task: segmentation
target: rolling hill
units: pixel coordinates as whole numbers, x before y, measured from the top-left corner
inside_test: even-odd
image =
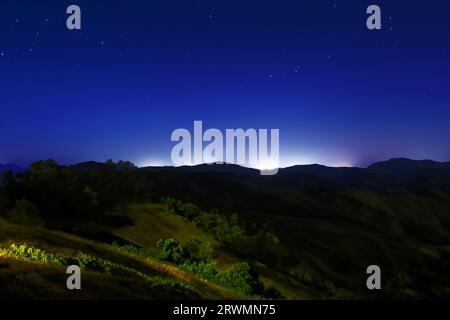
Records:
[[[81,163],[70,167],[62,167],[46,162],[30,167],[34,174],[20,173],[13,187],[3,186],[5,194],[16,194],[15,199],[25,198],[36,204],[45,222],[45,228],[14,225],[4,212],[0,225],[0,250],[14,244],[35,247],[58,255],[65,259],[75,259],[80,252],[90,256],[101,265],[112,263],[114,267],[110,273],[101,268],[88,269],[88,285],[111,279],[110,297],[151,299],[166,298],[220,299],[227,298],[346,299],[432,299],[450,297],[450,181],[447,163],[394,159],[364,168],[333,168],[316,165],[284,168],[276,176],[260,176],[255,170],[226,165],[207,165],[192,167],[137,168],[128,164]],[[65,291],[49,289],[61,285],[62,266],[41,264],[36,274],[2,291],[15,297],[27,288],[29,297],[71,297]],[[155,250],[161,239],[174,239],[180,252],[195,244],[197,258],[180,262],[161,259]],[[37,262],[0,254],[0,278],[24,272]],[[378,264],[383,272],[383,290],[377,292],[368,291],[365,285],[367,265]],[[246,294],[227,280],[237,267],[248,265],[251,269],[246,275],[252,289]],[[121,291],[119,284],[130,281],[130,290]],[[153,287],[159,287],[160,296],[154,294]],[[90,209],[85,202],[89,199],[94,207]]]

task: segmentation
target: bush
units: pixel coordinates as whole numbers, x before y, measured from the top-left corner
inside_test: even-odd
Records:
[[[192,274],[197,275],[212,282],[219,283],[223,272],[218,271],[215,266],[215,262],[211,261],[210,262],[206,262],[200,261],[201,262],[185,263],[181,265],[180,266],[181,269]]]
[[[73,258],[73,264],[77,265],[79,266],[81,270],[102,270],[106,271],[108,270],[108,266],[105,260],[91,256],[82,252],[80,252],[77,256]]]
[[[15,257],[20,259],[33,261],[41,263],[50,263],[60,265],[65,265],[66,263],[64,258],[37,248],[26,245],[21,245],[13,244],[7,248],[0,248],[0,253],[11,257]]]
[[[160,255],[160,259],[176,264],[180,264],[184,262],[189,259],[188,255],[185,250],[185,249],[177,240],[173,239],[161,239],[157,242],[156,246],[159,251]]]
[[[260,282],[256,273],[252,271],[250,265],[245,262],[235,264],[233,269],[226,273],[225,279],[229,285],[237,291],[249,295],[261,295],[264,290],[264,285]]]
[[[9,212],[9,217],[10,221],[17,224],[22,226],[35,227],[43,227],[44,223],[43,219],[39,216],[39,211],[36,205],[28,200],[23,199],[17,201],[14,208]]]
[[[191,240],[186,243],[185,248],[186,254],[190,262],[197,261],[203,261],[208,262],[212,260],[213,252],[213,247],[206,242],[202,242],[198,240]]]

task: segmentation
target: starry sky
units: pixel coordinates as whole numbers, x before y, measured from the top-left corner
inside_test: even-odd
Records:
[[[0,163],[28,164],[36,160],[51,158],[65,164],[91,160],[130,160],[140,166],[170,164],[171,132],[177,128],[193,129],[193,120],[202,120],[205,128],[280,128],[280,165],[319,163],[332,166],[365,166],[373,162],[399,156],[417,159],[450,160],[450,0],[409,1],[239,0],[108,0],[39,0],[1,0],[0,5]],[[66,8],[72,4],[80,5],[82,12],[82,30],[69,31],[66,27]],[[366,9],[371,3],[381,6],[382,29],[373,31],[366,29]]]

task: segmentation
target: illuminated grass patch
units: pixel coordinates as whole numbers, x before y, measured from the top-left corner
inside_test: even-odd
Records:
[[[183,282],[165,278],[158,276],[150,276],[145,273],[123,265],[115,263],[105,259],[89,255],[82,252],[73,257],[65,257],[31,246],[24,244],[13,244],[8,247],[0,247],[0,256],[4,256],[25,261],[62,266],[77,265],[83,270],[102,272],[108,272],[121,271],[138,277],[142,279],[153,287],[161,287],[161,289],[165,289],[169,288],[177,292],[190,294],[194,297],[200,295],[197,289]]]

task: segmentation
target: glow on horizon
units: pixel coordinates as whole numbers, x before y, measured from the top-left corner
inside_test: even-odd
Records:
[[[285,168],[294,166],[299,165],[310,165],[317,164],[325,166],[334,167],[354,167],[355,165],[354,161],[345,159],[343,156],[335,160],[328,161],[324,161],[321,158],[313,156],[291,156],[280,160],[279,163],[275,163],[275,161],[270,161],[271,159],[263,163],[259,163],[258,165],[252,166],[244,164],[240,166],[261,170],[272,170],[280,168]],[[167,166],[171,167],[190,166],[194,166],[204,164],[211,164],[211,162],[205,161],[201,163],[195,163],[192,161],[188,163],[184,163],[181,165],[177,165],[173,164],[170,160],[165,161],[163,160],[150,159],[146,160],[137,161],[137,167],[163,167]],[[217,164],[222,164],[222,162],[218,162]]]
[[[139,167],[158,167],[173,166],[170,164],[164,163],[164,161],[158,160],[141,160],[143,161],[138,161],[136,165]]]

